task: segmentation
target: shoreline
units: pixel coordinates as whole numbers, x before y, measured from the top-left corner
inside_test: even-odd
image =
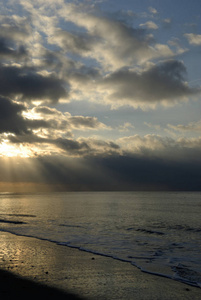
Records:
[[[89,299],[95,300],[118,299],[124,299],[153,300],[158,299],[162,300],[179,299],[201,299],[201,289],[187,285],[183,283],[169,279],[145,273],[128,263],[102,256],[86,252],[34,238],[19,236],[5,232],[0,232],[0,242],[2,246],[0,250],[0,279],[4,278],[6,274],[5,287],[10,285],[10,281],[16,287],[25,285],[30,293],[33,285],[35,290],[39,292],[41,285],[45,294],[49,289],[53,288],[55,292],[63,294],[67,299]],[[3,296],[1,288],[0,295],[3,299],[10,299]],[[3,280],[0,286],[4,287]],[[8,270],[10,273],[3,273]],[[28,280],[30,285],[26,285]],[[80,298],[73,295],[78,295]]]

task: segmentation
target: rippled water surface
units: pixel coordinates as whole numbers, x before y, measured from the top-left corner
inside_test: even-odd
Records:
[[[100,254],[123,260],[136,266],[144,271],[178,280],[197,286],[201,286],[201,193],[145,192],[81,192],[77,193],[57,193],[32,195],[0,194],[0,230],[26,236],[30,236],[51,241],[55,243],[77,248],[82,250]]]

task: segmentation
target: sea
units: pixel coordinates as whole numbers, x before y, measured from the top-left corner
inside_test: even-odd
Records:
[[[42,240],[47,240],[60,246],[65,246],[123,261],[142,271],[158,276],[162,276],[201,288],[201,192],[61,192],[46,194],[18,194],[0,193],[0,231],[7,232],[17,235],[32,237]]]

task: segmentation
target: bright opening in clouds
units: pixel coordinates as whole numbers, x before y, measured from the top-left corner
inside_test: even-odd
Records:
[[[42,189],[65,190],[98,190],[179,189],[198,190],[201,186],[201,119],[200,115],[201,81],[201,37],[200,0],[195,0],[190,4],[188,0],[162,1],[120,1],[108,0],[104,1],[24,0],[17,1],[3,1],[0,18],[0,157],[1,164],[0,190],[38,190]]]

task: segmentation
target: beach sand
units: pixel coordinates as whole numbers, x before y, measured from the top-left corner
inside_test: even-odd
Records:
[[[31,299],[29,298],[35,299],[35,297],[42,297],[41,299],[57,299],[64,300],[62,299],[77,300],[82,300],[81,298],[72,294],[68,293],[65,292],[55,288],[50,287],[22,278],[16,276],[9,272],[1,270],[0,273],[0,297],[2,300],[13,299],[17,299],[24,300]]]
[[[185,284],[165,278],[144,273],[139,270],[130,264],[105,257],[81,251],[63,246],[59,246],[53,243],[47,241],[43,241],[33,238],[17,236],[12,234],[1,232],[0,235],[0,295],[1,299],[13,299],[13,297],[19,295],[18,299],[26,299],[32,295],[43,295],[50,299],[77,299],[75,295],[83,299],[103,300],[112,299],[127,300],[131,299],[142,300],[154,300],[187,299],[192,300],[201,299],[201,289],[189,286]]]

